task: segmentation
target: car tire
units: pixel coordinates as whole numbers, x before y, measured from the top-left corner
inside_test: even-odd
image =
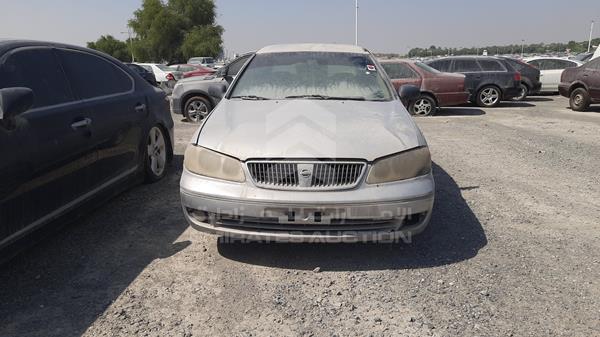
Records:
[[[412,115],[421,117],[430,116],[434,115],[437,109],[437,105],[435,101],[431,96],[427,95],[422,95],[409,105],[409,111]]]
[[[590,103],[590,98],[589,94],[586,89],[582,88],[577,88],[571,93],[570,98],[570,106],[572,110],[577,111],[585,111],[589,107]]]
[[[187,121],[191,123],[199,123],[208,116],[208,115],[212,110],[212,105],[210,101],[204,97],[200,96],[193,96],[187,100],[185,104],[183,113]]]
[[[521,89],[519,96],[513,98],[513,101],[523,101],[529,94],[529,88],[526,84],[522,83],[520,85],[520,91]]]
[[[481,107],[494,107],[498,106],[501,100],[502,96],[501,90],[497,87],[492,85],[488,85],[483,87],[477,92],[476,101],[477,105]]]
[[[149,130],[144,147],[144,173],[146,182],[151,183],[161,180],[166,174],[169,155],[168,141],[163,130],[160,126],[156,125]]]

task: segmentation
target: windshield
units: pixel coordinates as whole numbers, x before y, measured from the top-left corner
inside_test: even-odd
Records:
[[[231,94],[231,98],[278,99],[346,99],[388,101],[393,97],[386,82],[380,74],[370,56],[365,54],[308,52],[259,54],[253,59],[239,79]]]
[[[415,66],[416,65],[426,71],[431,73],[438,74],[436,73],[441,73],[439,70],[435,69],[428,65],[421,62],[415,62]]]

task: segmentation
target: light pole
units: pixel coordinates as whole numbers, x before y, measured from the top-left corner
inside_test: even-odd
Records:
[[[521,54],[521,58],[525,57],[524,56],[524,44],[525,40],[523,38],[522,41],[522,46],[521,44],[522,49]]]
[[[591,26],[590,30],[588,46],[588,53],[590,52],[591,48],[592,39],[593,33],[594,24],[594,20],[591,21]]]
[[[355,45],[358,45],[358,22],[359,8],[359,4],[358,0],[356,0],[355,3]]]
[[[127,34],[128,36],[129,43],[131,55],[132,61],[133,64],[135,62],[134,53],[133,55],[132,38],[132,34],[131,29],[129,26],[127,32],[121,32],[121,34]]]

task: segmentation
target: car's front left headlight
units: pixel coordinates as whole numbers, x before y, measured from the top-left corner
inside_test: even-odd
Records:
[[[431,172],[431,156],[428,147],[421,147],[377,160],[372,166],[367,179],[367,184],[375,184],[391,182],[409,179],[425,175]]]
[[[244,182],[246,179],[242,164],[239,160],[202,147],[191,144],[186,149],[184,160],[184,167],[189,171],[196,174],[213,178],[236,182]]]

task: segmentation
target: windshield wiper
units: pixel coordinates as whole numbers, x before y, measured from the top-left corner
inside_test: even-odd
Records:
[[[271,100],[268,98],[262,97],[254,95],[243,95],[239,96],[232,96],[231,99],[235,99],[238,98],[244,100]]]
[[[288,96],[284,98],[287,99],[296,99],[300,98],[307,99],[312,99],[331,100],[350,100],[363,101],[367,100],[363,97],[338,97],[334,96],[316,95],[295,95],[291,96]]]

